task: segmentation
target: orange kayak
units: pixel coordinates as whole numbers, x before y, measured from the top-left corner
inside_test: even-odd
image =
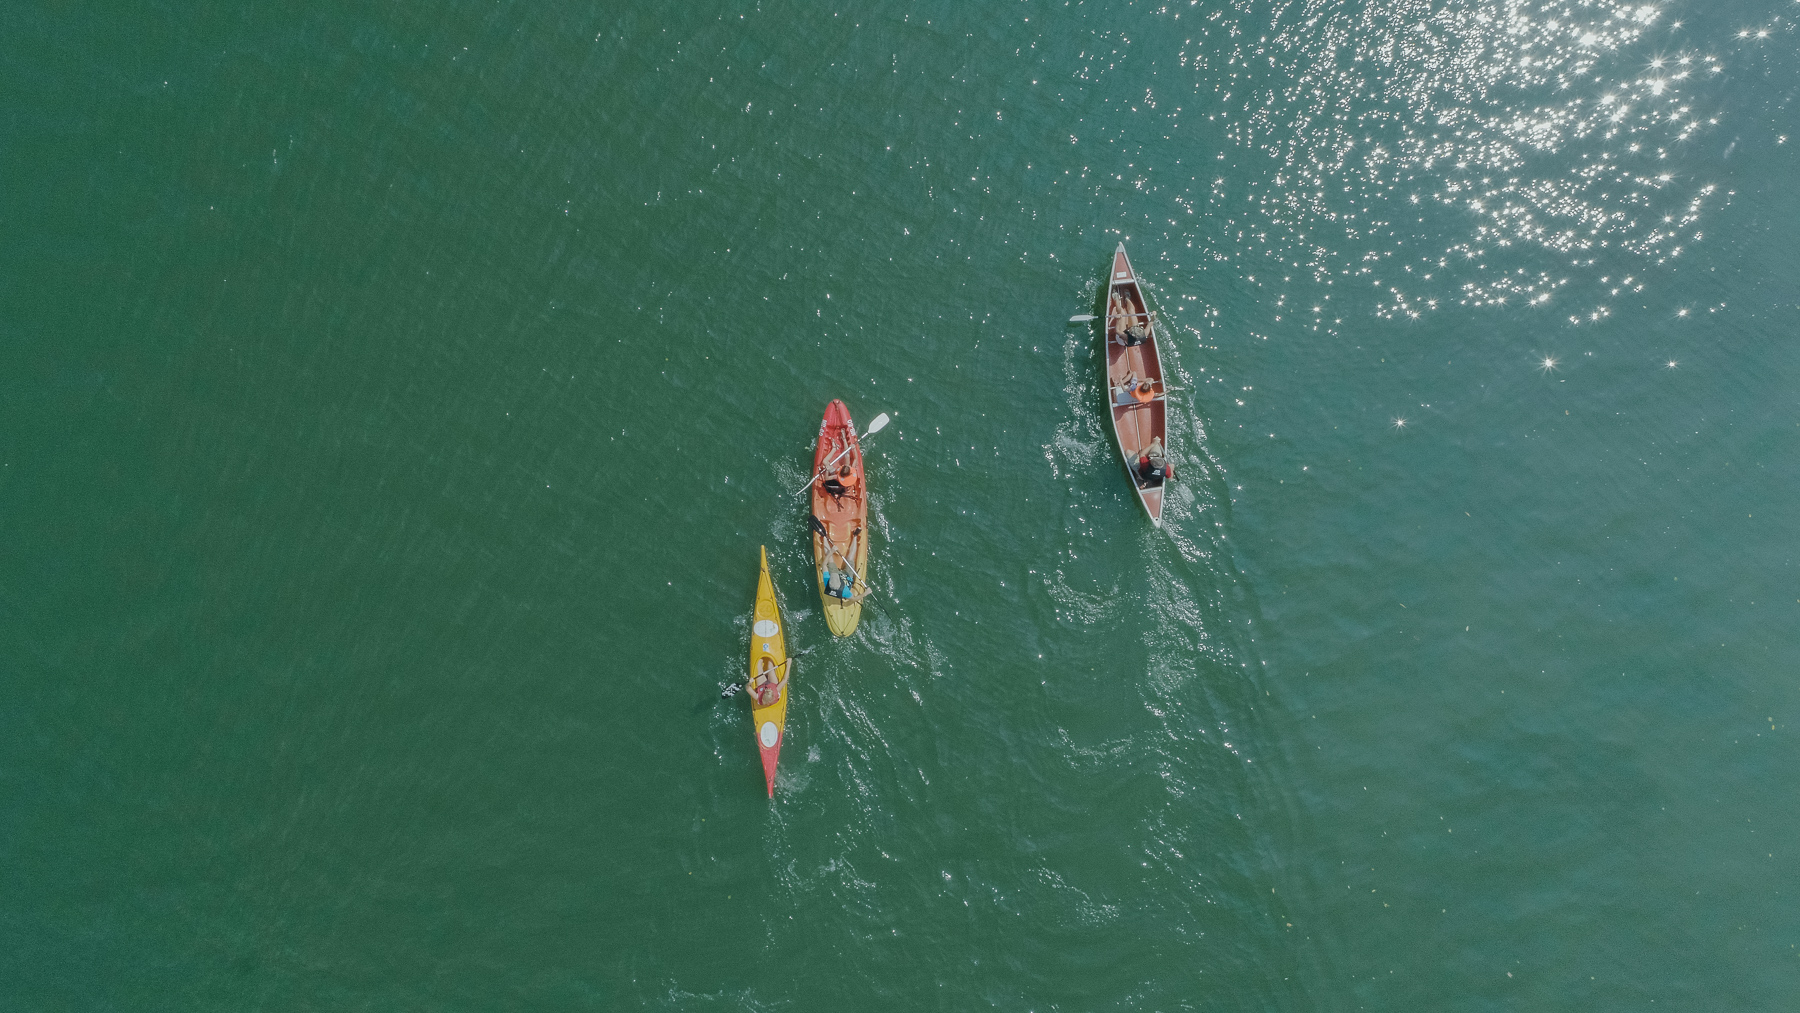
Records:
[[[816,578],[828,627],[835,636],[848,636],[855,631],[860,618],[861,600],[868,592],[866,568],[869,554],[867,530],[868,496],[863,455],[848,407],[839,399],[829,403],[819,431],[814,464],[815,481],[811,491],[812,533]]]

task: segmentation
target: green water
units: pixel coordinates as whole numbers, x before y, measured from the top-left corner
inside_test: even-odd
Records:
[[[1800,1004],[1797,746],[1800,308],[1796,11],[1785,2],[1230,4],[587,5],[452,2],[196,8],[64,2],[0,12],[0,958],[0,1010],[1781,1010]],[[1097,336],[1079,324],[1121,239],[1162,307],[1178,486],[1159,532],[1132,498],[1101,412]],[[875,588],[855,637],[832,641],[818,614],[798,488],[825,403],[895,418],[870,444]],[[759,545],[768,546],[799,662],[775,801],[766,799],[744,700],[716,694],[743,665]]]

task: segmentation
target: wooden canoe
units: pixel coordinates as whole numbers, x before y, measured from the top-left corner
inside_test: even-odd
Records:
[[[761,568],[756,595],[749,649],[749,678],[746,685],[752,708],[753,724],[770,799],[772,798],[778,758],[785,731],[785,717],[792,683],[786,681],[793,668],[787,655],[779,608],[772,586],[765,546],[761,551]],[[764,706],[762,700],[766,693],[759,685],[759,678],[770,673],[776,681],[771,702]]]
[[[825,412],[816,444],[814,464],[815,481],[811,490],[811,512],[817,523],[812,533],[817,587],[821,595],[825,620],[834,636],[849,636],[859,624],[862,598],[869,592],[866,580],[869,549],[867,531],[868,497],[863,456],[850,413],[841,400],[832,400]],[[845,490],[839,495],[827,488],[827,478],[835,478],[842,467],[850,468],[850,477],[840,480]],[[822,474],[829,464],[830,475]]]
[[[1135,491],[1153,523],[1160,527],[1165,483],[1173,477],[1167,458],[1165,387],[1158,349],[1159,327],[1147,304],[1121,242],[1113,259],[1105,303],[1106,383],[1103,391],[1117,444]],[[1162,456],[1165,465],[1158,468],[1150,458]]]

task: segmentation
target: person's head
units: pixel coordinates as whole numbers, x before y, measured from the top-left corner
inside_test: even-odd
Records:
[[[838,474],[841,479],[847,479],[851,477],[852,473],[852,469],[847,465],[841,465]]]
[[[1144,392],[1149,392],[1153,389],[1153,385],[1151,381],[1146,379],[1139,382],[1138,386],[1138,390]]]

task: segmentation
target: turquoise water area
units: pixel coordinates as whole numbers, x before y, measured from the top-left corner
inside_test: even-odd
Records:
[[[1782,1010],[1800,1002],[1797,502],[1800,10],[1780,2],[920,3],[910,6],[397,3],[293,8],[23,3],[0,14],[0,702],[0,1008],[27,1010]],[[1159,531],[1135,503],[1105,424],[1090,311],[1121,240],[1161,309],[1178,484]],[[851,638],[824,631],[798,497],[820,416],[831,397],[894,423],[869,441],[875,592]],[[744,664],[759,545],[767,545],[798,661],[775,800],[766,798],[744,699],[717,695]]]

